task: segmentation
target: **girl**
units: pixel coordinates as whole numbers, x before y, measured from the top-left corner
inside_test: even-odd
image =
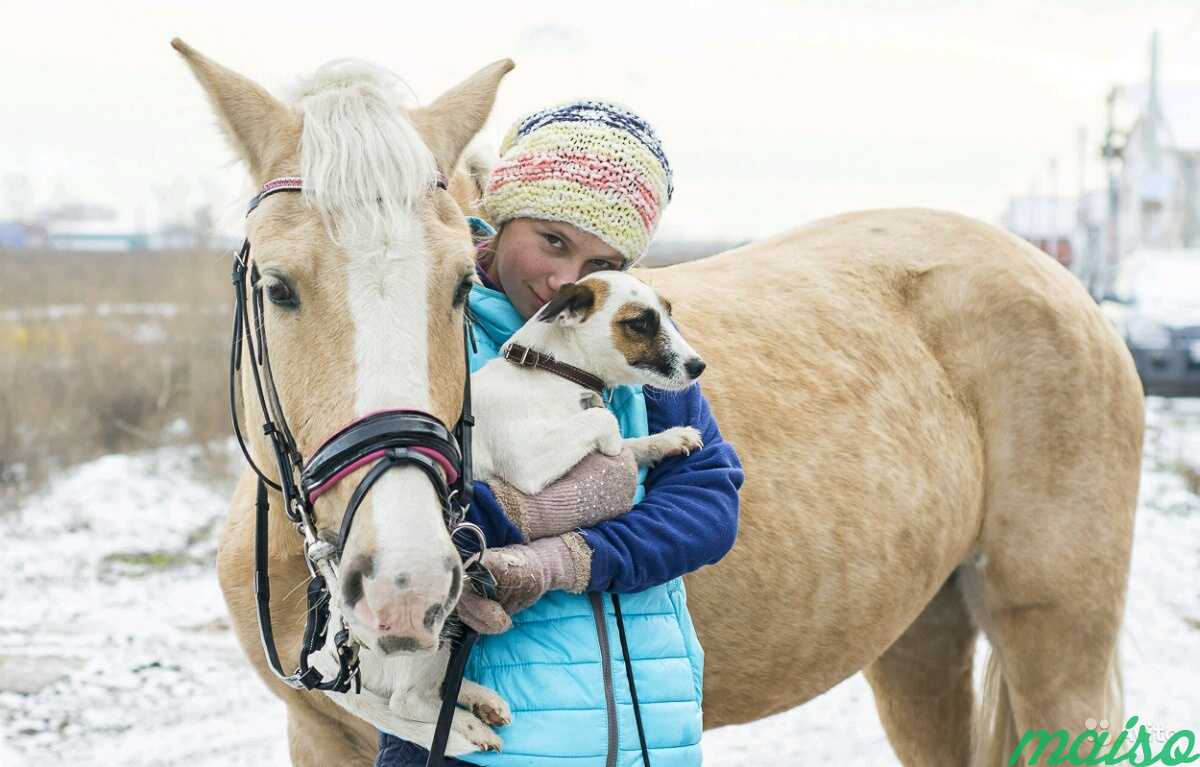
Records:
[[[502,752],[469,754],[446,764],[615,767],[651,763],[658,767],[692,767],[701,763],[703,653],[688,614],[682,575],[719,559],[734,545],[742,469],[733,448],[724,441],[697,385],[679,393],[619,386],[604,397],[627,438],[688,424],[703,434],[704,448],[641,471],[633,494],[635,467],[626,461],[593,456],[537,496],[524,496],[503,482],[478,483],[468,518],[484,529],[489,547],[484,563],[498,579],[499,603],[464,596],[459,617],[482,633],[464,676],[497,691],[512,707],[513,723],[496,729],[505,742]],[[495,357],[508,338],[562,286],[600,269],[627,269],[642,257],[673,190],[671,169],[653,128],[637,115],[611,103],[581,100],[535,113],[516,123],[505,138],[480,205],[490,222],[471,220],[481,243],[477,285],[469,297],[479,348],[470,361],[473,371]],[[427,751],[385,733],[375,767],[424,766]],[[621,648],[628,645],[638,706],[634,706]],[[614,619],[617,606],[623,615],[623,635]]]

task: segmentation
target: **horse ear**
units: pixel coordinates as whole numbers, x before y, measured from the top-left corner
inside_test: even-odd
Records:
[[[278,160],[284,148],[295,149],[295,145],[285,147],[284,137],[299,130],[300,118],[292,109],[272,96],[259,85],[207,58],[178,38],[174,38],[170,44],[184,59],[207,94],[230,142],[246,163],[250,173],[256,181],[264,180],[272,164]]]
[[[538,314],[538,319],[543,322],[555,322],[561,326],[567,327],[581,324],[594,310],[596,298],[595,293],[589,285],[576,283],[566,283],[556,292]]]
[[[493,107],[500,81],[516,65],[509,59],[502,59],[483,68],[446,92],[426,107],[413,110],[410,116],[436,159],[439,169],[447,176],[451,175],[467,145],[483,127]]]

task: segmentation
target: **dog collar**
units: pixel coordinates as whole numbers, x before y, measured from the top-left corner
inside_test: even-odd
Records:
[[[505,347],[503,355],[505,359],[519,366],[545,370],[574,383],[585,387],[602,396],[605,385],[601,379],[593,374],[573,366],[558,361],[553,357],[512,342]]]

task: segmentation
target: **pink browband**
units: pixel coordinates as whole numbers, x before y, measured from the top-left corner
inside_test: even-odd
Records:
[[[260,190],[259,195],[261,197],[271,192],[283,190],[303,190],[303,179],[300,177],[286,177],[280,177],[267,181]],[[443,189],[448,189],[448,178],[443,174],[438,171],[435,182],[436,186]]]
[[[267,181],[259,192],[266,192],[281,189],[302,189],[303,186],[301,177],[281,177]]]

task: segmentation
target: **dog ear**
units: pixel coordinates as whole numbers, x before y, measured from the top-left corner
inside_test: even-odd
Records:
[[[542,322],[556,322],[561,326],[574,326],[584,322],[594,309],[596,296],[590,286],[576,283],[567,283],[561,287],[540,311],[538,317]]]

